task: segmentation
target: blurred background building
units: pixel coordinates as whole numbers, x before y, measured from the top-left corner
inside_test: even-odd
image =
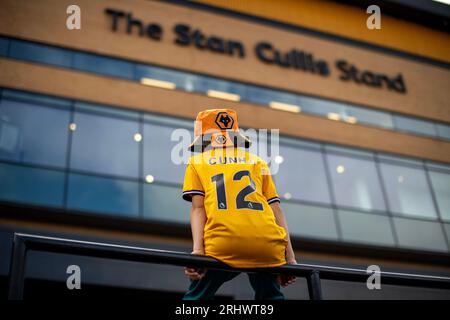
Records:
[[[169,160],[175,142],[170,139],[174,128],[186,128],[192,132],[194,115],[206,108],[235,108],[243,128],[280,128],[280,170],[274,177],[280,194],[299,261],[362,268],[376,263],[382,270],[450,276],[450,6],[432,1],[376,1],[381,9],[381,30],[366,27],[368,1],[237,1],[215,0],[189,1],[161,1],[76,0],[81,10],[81,30],[68,30],[66,9],[74,1],[46,0],[0,0],[0,286],[5,297],[13,231],[183,251],[190,251],[189,204],[180,198],[184,167]],[[46,253],[31,252],[27,267],[26,297],[115,295],[126,294],[135,297],[179,298],[189,283],[180,267],[149,265]],[[388,286],[370,292],[364,284],[323,281],[325,299],[450,298],[449,291]],[[220,289],[222,298],[252,298],[252,290],[243,274]],[[75,292],[65,289],[66,269],[69,264],[78,264],[82,271],[82,291]],[[304,279],[285,290],[288,299],[308,298]]]

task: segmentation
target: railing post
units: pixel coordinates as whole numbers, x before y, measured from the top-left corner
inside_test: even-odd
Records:
[[[312,270],[308,276],[306,277],[307,279],[308,290],[309,294],[310,300],[322,300],[322,291],[321,287],[320,274],[318,270]]]
[[[8,300],[23,300],[24,280],[25,276],[26,254],[26,244],[23,238],[19,236],[14,235],[10,266],[9,288],[8,295]]]

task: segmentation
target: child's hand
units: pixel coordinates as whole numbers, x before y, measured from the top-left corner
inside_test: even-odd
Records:
[[[189,279],[194,280],[198,280],[202,278],[203,278],[206,273],[207,269],[203,268],[194,268],[186,267],[185,269],[185,273],[188,277]],[[204,255],[204,250],[195,250],[190,254],[200,255]]]
[[[205,276],[207,269],[201,268],[190,268],[186,267],[185,269],[185,273],[188,277],[189,279],[194,280],[199,280]]]
[[[296,277],[295,276],[285,275],[279,275],[278,277],[278,281],[282,287],[285,287],[289,285],[294,283],[296,281]],[[297,263],[295,259],[291,259],[287,261],[287,264],[297,264]]]
[[[296,281],[296,277],[295,276],[285,275],[279,275],[278,277],[278,281],[282,287],[285,287],[289,285],[294,283]]]

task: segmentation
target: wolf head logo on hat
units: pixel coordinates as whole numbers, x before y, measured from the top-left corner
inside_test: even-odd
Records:
[[[251,143],[250,139],[242,134],[239,129],[236,111],[232,109],[210,109],[199,112],[196,118],[194,129],[195,138],[189,147],[189,151],[200,151],[210,144],[214,147],[242,146],[249,148]]]
[[[223,130],[232,128],[234,123],[234,119],[226,112],[219,112],[216,118],[216,123],[219,127],[219,128]]]

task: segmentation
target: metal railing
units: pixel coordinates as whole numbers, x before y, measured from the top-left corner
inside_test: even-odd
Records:
[[[18,233],[14,233],[11,261],[8,298],[12,300],[23,299],[26,261],[29,250],[77,255],[131,261],[196,267],[247,272],[265,272],[297,276],[306,278],[308,287],[309,296],[311,300],[322,300],[321,279],[335,280],[366,283],[368,276],[366,269],[358,269],[307,264],[285,265],[278,267],[266,269],[239,269],[233,268],[211,257],[194,255],[187,253],[112,244],[51,237]],[[379,272],[383,284],[450,289],[450,277],[446,277],[388,272]]]

